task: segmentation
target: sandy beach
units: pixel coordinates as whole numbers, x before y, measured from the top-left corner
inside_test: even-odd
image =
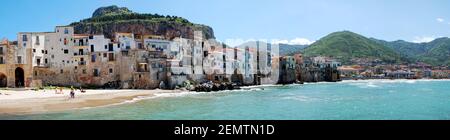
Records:
[[[132,100],[138,97],[151,97],[156,95],[154,94],[174,93],[181,91],[175,90],[86,90],[86,93],[81,93],[78,89],[76,92],[76,99],[70,99],[70,90],[63,90],[63,94],[56,94],[56,90],[41,90],[37,91],[25,89],[0,89],[0,114],[28,114],[41,113],[62,111],[69,110],[79,109],[91,107],[97,107],[116,104],[121,103]]]

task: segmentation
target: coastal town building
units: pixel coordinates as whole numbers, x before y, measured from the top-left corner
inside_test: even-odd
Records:
[[[238,86],[282,83],[286,84],[300,82],[335,81],[339,79],[337,68],[339,63],[322,58],[314,58],[309,61],[305,62],[301,54],[293,56],[278,56],[278,46],[258,41],[232,47],[212,39],[205,39],[202,31],[195,31],[193,40],[179,37],[168,39],[162,36],[119,32],[114,34],[112,38],[108,38],[100,34],[75,34],[74,28],[70,26],[57,26],[53,32],[24,32],[18,33],[16,42],[11,42],[7,40],[3,40],[0,45],[0,87],[27,87],[66,86],[97,88],[151,89],[159,88],[164,89],[174,89],[193,84],[196,85],[207,82],[218,83],[232,83]]]
[[[281,84],[290,84],[295,83],[297,79],[296,78],[296,67],[295,69],[296,63],[294,57],[290,56],[284,56],[279,58],[279,62],[280,66],[279,65],[280,73],[280,77],[278,83]]]

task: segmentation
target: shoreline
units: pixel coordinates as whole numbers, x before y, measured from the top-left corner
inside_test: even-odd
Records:
[[[34,114],[56,112],[89,108],[108,106],[117,104],[121,104],[139,97],[156,97],[157,94],[177,93],[181,90],[89,90],[85,93],[81,93],[78,91],[76,91],[76,99],[69,99],[69,90],[63,90],[64,94],[56,94],[52,89],[51,94],[47,91],[17,90],[0,90],[1,95],[0,96],[0,115],[21,115]]]
[[[89,90],[85,93],[80,93],[80,91],[76,91],[76,99],[69,99],[69,90],[65,89],[62,94],[55,94],[55,90],[44,90],[36,91],[28,89],[0,89],[0,115],[24,115],[55,112],[82,109],[117,105],[133,101],[137,98],[144,97],[144,98],[161,97],[176,95],[185,95],[182,93],[190,93],[193,91],[181,90],[129,90],[125,89],[113,90]],[[347,83],[345,82],[372,81],[449,81],[450,79],[366,79],[362,80],[343,80],[340,82]],[[287,85],[257,85],[253,86],[249,86],[241,87],[241,90],[248,90],[268,87],[285,86]],[[335,82],[316,82],[314,83],[305,83],[305,85],[311,84],[330,83],[337,83]],[[287,84],[290,85],[304,85],[302,84]],[[224,90],[227,91],[240,91],[238,90]],[[217,92],[223,92],[222,90]]]

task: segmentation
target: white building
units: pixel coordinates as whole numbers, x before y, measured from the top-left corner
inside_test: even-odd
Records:
[[[115,41],[116,41],[120,44],[118,44],[121,50],[125,51],[126,50],[136,49],[136,42],[134,36],[134,34],[130,33],[116,33],[115,36]]]

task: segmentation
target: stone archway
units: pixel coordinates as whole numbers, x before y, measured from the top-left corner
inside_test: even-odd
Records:
[[[6,75],[5,75],[2,73],[0,73],[0,88],[7,87],[7,79]]]
[[[15,86],[18,87],[24,87],[25,84],[24,71],[22,68],[18,67],[15,69]]]

